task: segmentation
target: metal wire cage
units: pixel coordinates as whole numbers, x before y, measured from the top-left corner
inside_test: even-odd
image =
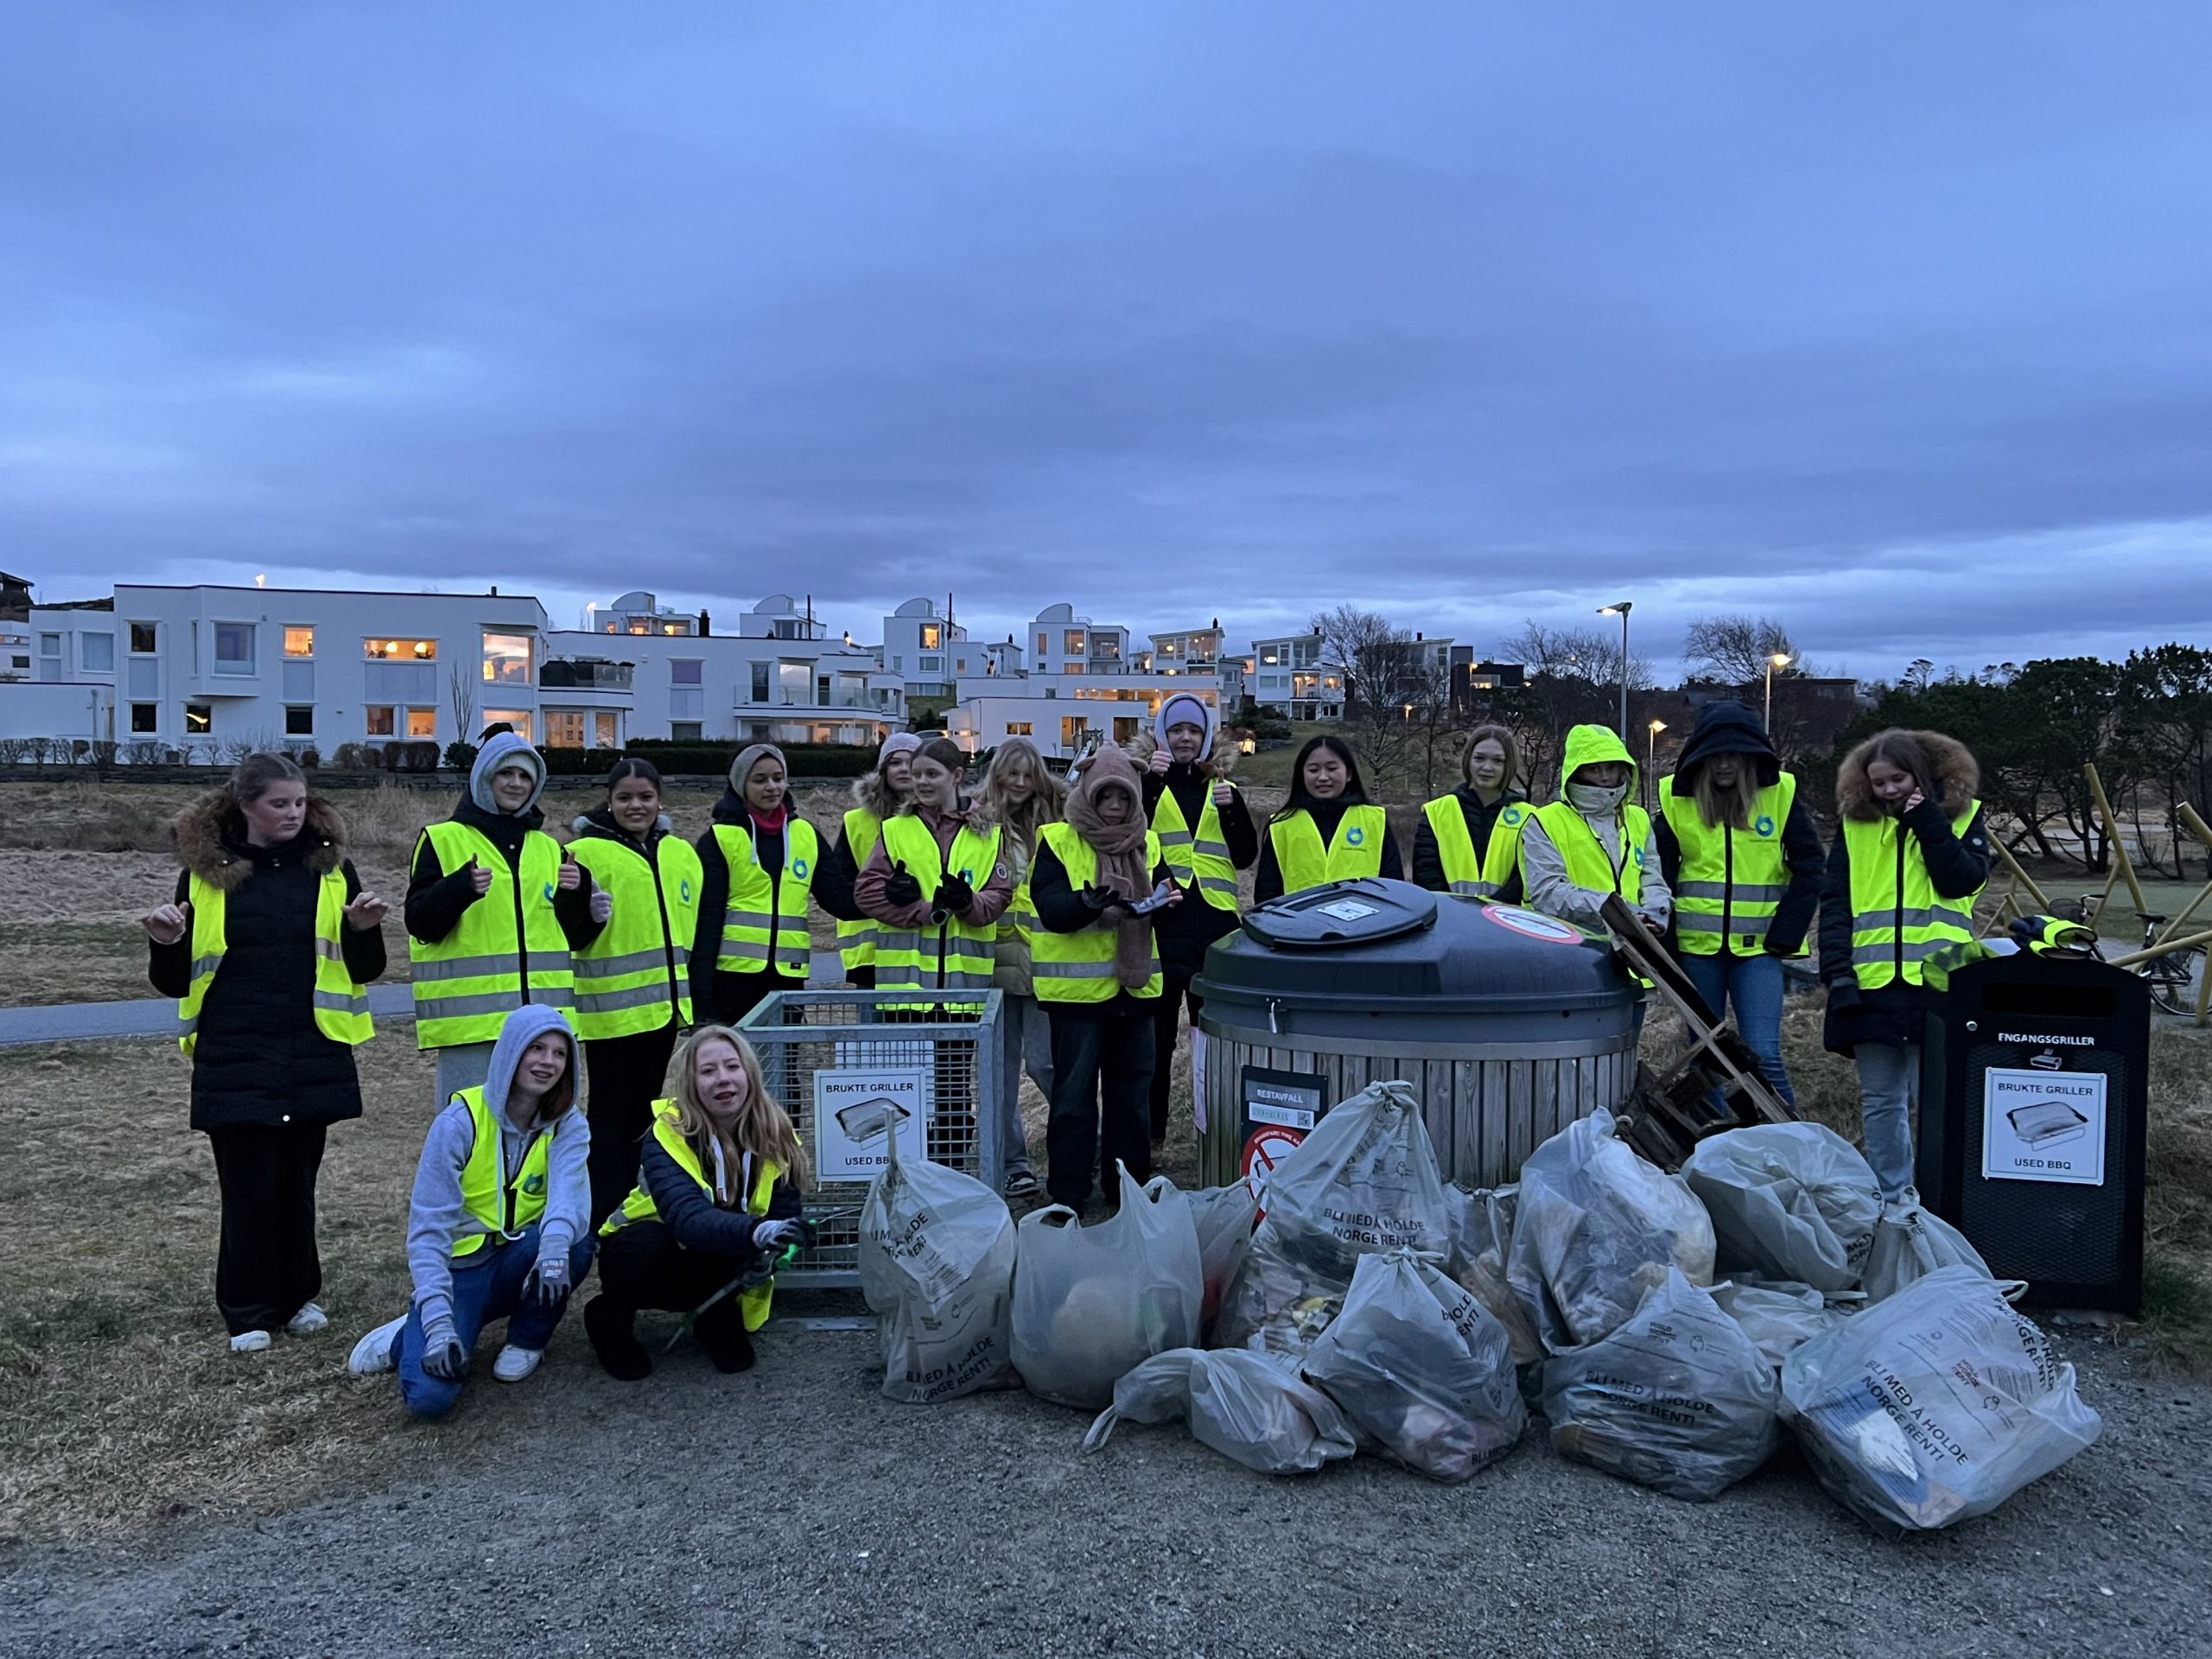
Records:
[[[999,1188],[1003,1181],[999,1067],[1001,991],[930,991],[899,988],[882,990],[801,990],[772,992],[738,1023],[759,1054],[769,1090],[791,1114],[810,1152],[823,1144],[821,1112],[831,1109],[817,1079],[826,1074],[918,1073],[927,1157]],[[777,1274],[778,1284],[792,1288],[852,1288],[858,1285],[858,1221],[869,1179],[826,1179],[818,1173],[802,1194],[805,1212],[817,1221],[817,1243]]]

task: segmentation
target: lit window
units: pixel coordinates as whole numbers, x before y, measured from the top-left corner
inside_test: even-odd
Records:
[[[436,734],[436,710],[431,708],[410,708],[407,712],[407,734],[410,739],[423,740],[435,740]]]
[[[253,624],[217,621],[214,625],[214,670],[218,675],[246,675],[255,672],[255,627]]]
[[[616,717],[613,713],[601,712],[594,715],[594,747],[603,749],[618,747],[617,724]]]
[[[584,744],[585,721],[582,713],[575,711],[550,711],[546,712],[546,741],[549,747],[557,748],[582,748]]]
[[[365,642],[365,657],[371,661],[410,661],[423,662],[435,660],[437,653],[437,641],[434,639],[372,639]]]
[[[312,736],[314,730],[314,710],[312,705],[288,705],[284,711],[284,732],[287,736]]]
[[[207,734],[212,732],[212,706],[206,703],[187,703],[184,707],[184,730],[188,734]]]
[[[315,650],[315,628],[310,626],[289,626],[284,628],[283,648],[284,655],[289,658],[305,658],[313,656]]]
[[[512,727],[516,734],[526,742],[532,741],[532,715],[531,711],[487,709],[483,715],[486,727],[502,722]]]
[[[1080,656],[1084,654],[1085,637],[1084,631],[1076,628],[1065,631],[1064,637],[1064,653],[1070,656]]]
[[[1010,721],[1007,723],[1006,730],[1008,736],[1033,737],[1033,721]]]
[[[396,734],[395,709],[389,705],[371,705],[365,709],[365,732],[370,737],[390,737]]]
[[[130,626],[130,651],[138,654],[149,654],[157,651],[157,625],[151,622],[131,622]]]
[[[533,664],[535,637],[529,634],[486,631],[482,636],[484,658],[483,679],[489,683],[528,685],[534,682]]]
[[[919,629],[919,645],[925,651],[935,651],[942,647],[942,629],[939,624],[932,622],[922,624]]]

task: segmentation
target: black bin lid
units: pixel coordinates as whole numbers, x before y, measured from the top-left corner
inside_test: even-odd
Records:
[[[1246,932],[1263,944],[1282,950],[1325,949],[1383,943],[1433,927],[1438,914],[1435,896],[1422,889],[1375,878],[1332,883],[1279,898],[1247,913],[1242,924]]]

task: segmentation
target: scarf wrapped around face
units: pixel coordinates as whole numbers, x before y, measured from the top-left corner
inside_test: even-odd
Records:
[[[1096,753],[1084,770],[1066,809],[1067,822],[1097,856],[1097,886],[1116,898],[1134,903],[1148,896],[1153,886],[1145,856],[1147,826],[1138,776],[1133,763],[1118,747],[1109,747]],[[1148,982],[1152,970],[1151,919],[1127,914],[1116,925],[1116,976],[1122,988],[1135,989]],[[1123,823],[1109,825],[1097,811],[1101,795],[1117,791],[1126,794],[1129,808]]]

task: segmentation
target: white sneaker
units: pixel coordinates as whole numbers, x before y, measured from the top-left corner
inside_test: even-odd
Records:
[[[511,1344],[504,1345],[495,1360],[493,1370],[493,1378],[502,1382],[513,1383],[525,1380],[539,1367],[543,1358],[543,1350],[528,1350]]]
[[[347,1368],[349,1374],[356,1376],[371,1376],[391,1370],[397,1367],[397,1339],[405,1323],[405,1315],[374,1328],[357,1342],[348,1358]]]
[[[247,1353],[264,1351],[272,1346],[271,1334],[264,1330],[254,1330],[232,1336],[229,1339],[229,1350],[235,1353]]]
[[[294,1337],[305,1337],[317,1334],[327,1328],[329,1322],[327,1315],[318,1305],[312,1302],[305,1305],[286,1323],[286,1332]]]

